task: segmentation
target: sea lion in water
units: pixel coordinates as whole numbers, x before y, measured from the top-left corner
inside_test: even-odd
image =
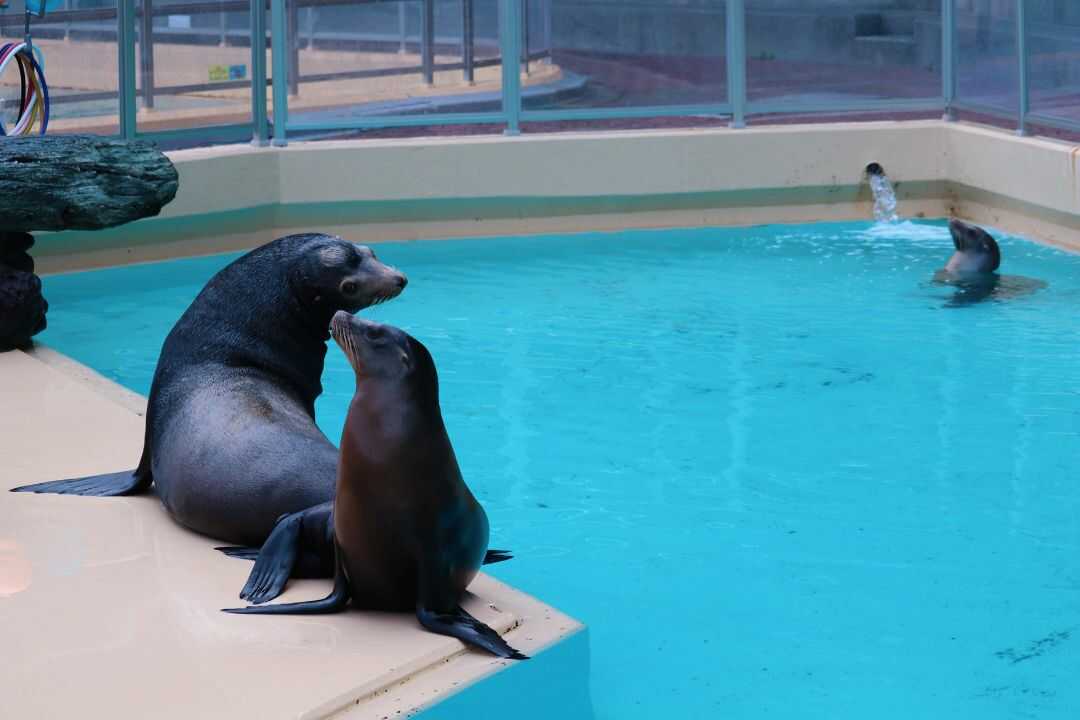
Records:
[[[1046,282],[1018,276],[1002,276],[997,273],[1001,262],[1000,247],[993,237],[982,228],[953,218],[949,223],[949,231],[954,243],[955,251],[943,268],[935,273],[934,282],[956,288],[947,305],[953,307],[970,305],[986,299],[1002,299],[1028,294],[1046,286]]]
[[[989,274],[998,270],[1001,260],[1000,248],[994,238],[982,228],[953,218],[949,223],[949,231],[954,243],[955,251],[941,272],[949,278],[962,278]]]
[[[235,543],[261,544],[280,516],[324,503],[333,497],[338,451],[314,423],[314,402],[320,393],[329,322],[337,311],[354,312],[397,296],[407,284],[405,275],[379,262],[369,248],[319,233],[283,237],[243,255],[216,274],[189,306],[165,340],[149,394],[143,454],[136,470],[25,486],[16,491],[112,496],[146,492],[153,482],[164,505],[179,523],[201,533]],[[327,539],[313,532],[314,555],[317,560]]]
[[[322,600],[231,609],[225,612],[252,614],[316,614],[342,610],[351,599],[357,607],[374,610],[415,612],[422,626],[434,632],[455,637],[504,658],[523,659],[524,655],[512,648],[494,631],[459,607],[467,588],[486,558],[489,530],[487,516],[464,482],[441,415],[436,368],[426,346],[399,329],[339,313],[333,317],[332,334],[356,372],[356,390],[344,425],[332,518],[336,568],[333,592]]]

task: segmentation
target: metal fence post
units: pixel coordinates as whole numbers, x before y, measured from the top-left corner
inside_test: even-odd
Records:
[[[153,27],[152,0],[142,0],[139,37],[140,74],[141,88],[144,109],[154,108],[154,78]]]
[[[947,121],[955,121],[955,112],[953,106],[956,99],[956,61],[957,55],[956,50],[958,43],[956,13],[956,0],[942,0],[942,74],[944,110],[943,119]]]
[[[434,29],[435,24],[434,9],[434,0],[422,0],[421,33],[421,61],[423,82],[428,85],[434,85]]]
[[[523,72],[527,75],[530,73],[529,60],[530,51],[529,34],[529,0],[522,0],[523,6],[521,12],[521,34],[522,38],[521,59]]]
[[[1030,106],[1029,70],[1028,53],[1028,30],[1026,0],[1017,0],[1016,11],[1018,70],[1019,89],[1017,134],[1022,136],[1028,134],[1026,121]]]
[[[500,0],[500,47],[502,66],[502,102],[507,124],[505,135],[520,135],[521,93],[520,57],[521,45],[521,25],[520,16],[521,0]]]
[[[135,93],[136,79],[135,34],[134,30],[135,14],[135,0],[118,0],[117,5],[118,69],[119,121],[119,131],[122,138],[131,139],[136,136],[136,100]]]
[[[288,51],[286,47],[286,15],[285,0],[271,0],[271,42],[272,64],[273,132],[272,145],[281,147],[287,144],[286,134],[288,87]]]
[[[726,9],[726,60],[729,103],[731,107],[732,118],[729,124],[731,128],[743,128],[747,125],[745,120],[746,110],[747,88],[745,0],[727,0]]]
[[[300,75],[299,46],[299,8],[297,0],[286,0],[287,17],[286,32],[286,39],[288,51],[288,80],[289,94],[296,97],[299,93]]]
[[[552,14],[553,12],[551,0],[542,0],[543,24],[544,51],[547,53],[547,57],[549,64],[552,60],[553,46],[552,21]]]
[[[251,67],[252,117],[254,129],[252,145],[266,146],[269,135],[266,98],[266,23],[265,0],[250,0],[251,54]]]
[[[474,23],[473,0],[462,0],[462,15],[463,27],[462,50],[462,60],[464,72],[464,81],[470,85],[474,83],[474,64],[475,56]]]

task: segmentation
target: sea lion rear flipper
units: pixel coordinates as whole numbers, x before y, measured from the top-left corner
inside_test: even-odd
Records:
[[[252,559],[249,548],[218,548],[231,557],[255,560],[255,564],[239,596],[255,605],[268,602],[282,593],[290,576],[302,574],[309,577],[328,577],[333,573],[332,502],[327,502],[299,512],[284,515],[278,520],[264,544]]]
[[[417,616],[421,625],[432,632],[457,638],[468,644],[481,648],[501,658],[516,659],[528,659],[528,657],[513,648],[493,629],[477,620],[459,606],[454,612],[446,613],[437,612],[423,607],[417,607]]]
[[[73,479],[52,481],[13,488],[11,492],[25,492],[90,496],[120,496],[136,494],[148,490],[151,483],[150,479],[141,477],[135,469],[120,472]]]
[[[498,563],[513,559],[512,551],[502,550],[488,549],[482,564],[487,565]]]
[[[328,614],[338,612],[344,609],[349,599],[349,585],[343,569],[340,564],[336,562],[337,568],[335,574],[333,591],[326,597],[319,600],[271,605],[255,605],[242,608],[225,608],[223,612],[238,614],[294,614],[298,615],[315,614]]]
[[[221,546],[214,549],[232,558],[253,561],[257,559],[260,551],[259,548],[240,546]]]

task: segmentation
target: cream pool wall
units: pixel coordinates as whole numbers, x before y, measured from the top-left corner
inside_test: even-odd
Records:
[[[1078,146],[969,124],[938,120],[708,129],[295,143],[275,149],[234,146],[169,153],[181,176],[178,195],[161,216],[100,233],[70,232],[39,236],[35,252],[43,273],[248,248],[289,232],[321,230],[364,242],[654,227],[730,225],[869,218],[871,198],[863,173],[868,162],[880,162],[896,184],[905,217],[959,216],[1072,249],[1080,249],[1080,188],[1078,184]]]

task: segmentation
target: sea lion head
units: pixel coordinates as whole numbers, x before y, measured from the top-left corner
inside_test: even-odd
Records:
[[[981,228],[953,218],[948,225],[956,251],[949,260],[945,268],[946,273],[953,275],[965,275],[995,272],[1000,265],[1000,249],[994,238]]]
[[[398,328],[355,316],[340,310],[331,321],[331,335],[347,357],[356,374],[359,384],[368,380],[386,381],[412,384],[420,388],[426,388],[428,397],[437,398],[437,378],[433,360],[425,346],[407,333]]]
[[[301,302],[331,312],[344,310],[350,313],[390,300],[400,294],[407,284],[406,276],[394,268],[380,262],[369,247],[352,243],[335,236],[315,235],[300,248],[300,256],[291,274],[290,281]]]

